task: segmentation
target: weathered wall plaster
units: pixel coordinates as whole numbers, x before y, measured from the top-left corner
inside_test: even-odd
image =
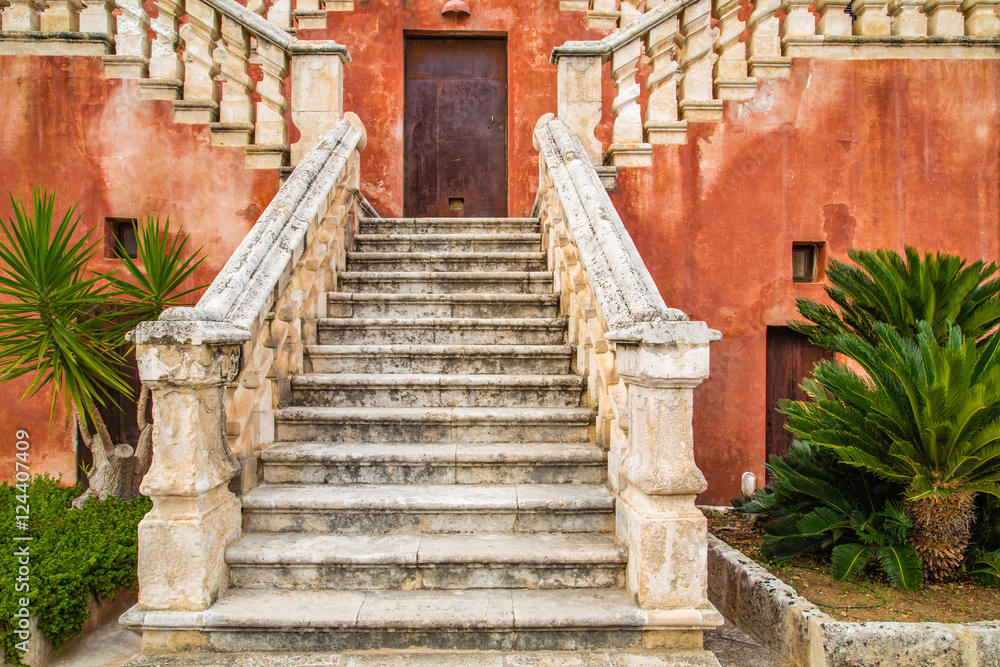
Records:
[[[723,505],[740,493],[740,476],[749,469],[762,481],[765,450],[765,382],[766,326],[783,324],[796,317],[795,298],[823,298],[821,285],[791,282],[792,242],[826,242],[830,257],[845,259],[848,247],[939,250],[974,258],[998,259],[1000,201],[1000,64],[995,61],[937,61],[903,60],[863,61],[795,60],[789,80],[762,80],[756,96],[745,103],[727,102],[723,123],[690,123],[686,146],[657,146],[652,169],[621,169],[612,198],[668,305],[723,332],[723,340],[711,346],[711,377],[695,391],[695,456],[710,485],[699,501]]]
[[[57,190],[56,210],[58,215],[76,201],[82,228],[96,228],[94,240],[102,240],[104,217],[142,217],[148,214],[170,217],[173,230],[179,225],[192,236],[192,247],[202,246],[208,258],[190,284],[209,284],[278,190],[277,170],[246,170],[242,147],[211,146],[208,125],[175,124],[170,102],[141,100],[135,81],[105,79],[99,57],[0,57],[0,214],[5,221],[13,214],[7,191],[20,192],[30,204],[32,185]],[[50,393],[19,402],[26,383],[16,382],[0,384],[0,480],[13,476],[14,430],[25,427],[31,433],[32,473],[63,474],[66,481],[75,481],[76,467],[65,411],[58,408],[50,424]],[[110,270],[120,262],[105,258],[101,244],[93,269]]]

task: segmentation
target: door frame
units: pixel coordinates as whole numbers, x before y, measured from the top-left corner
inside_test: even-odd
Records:
[[[505,204],[508,215],[510,211],[510,138],[511,116],[510,81],[510,57],[508,31],[469,31],[408,29],[403,31],[402,52],[402,79],[401,83],[402,115],[401,121],[403,128],[402,147],[403,161],[402,168],[403,182],[401,211],[406,216],[408,194],[407,190],[406,171],[408,157],[406,130],[407,107],[406,96],[406,86],[407,44],[410,39],[490,39],[504,42],[506,103],[504,129]]]

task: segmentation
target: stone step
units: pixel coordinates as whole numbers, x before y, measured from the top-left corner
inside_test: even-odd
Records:
[[[602,484],[433,485],[279,485],[263,484],[243,496],[243,532],[311,532],[345,534],[473,533],[599,532],[614,530],[614,497]]]
[[[374,341],[383,344],[414,344],[501,345],[509,344],[542,345],[560,344],[565,342],[566,318],[322,318],[317,321],[318,344],[361,344]]]
[[[561,374],[570,372],[574,352],[571,346],[564,345],[327,345],[310,345],[305,347],[305,368],[315,373],[477,373],[493,374],[500,373]]]
[[[444,234],[485,232],[504,233],[537,233],[540,229],[540,220],[535,218],[370,218],[362,218],[359,223],[361,234]]]
[[[575,408],[428,408],[290,407],[278,410],[275,415],[276,441],[361,442],[399,442],[418,443],[441,442],[583,442],[588,440],[592,414],[589,409]]]
[[[330,292],[327,297],[328,304],[326,316],[331,317],[421,317],[482,318],[489,317],[512,318],[549,318],[559,316],[559,296],[552,294],[392,294]]]
[[[417,374],[311,374],[296,376],[291,379],[291,394],[289,406],[390,407],[425,406],[432,407],[579,407],[585,386],[585,378],[575,375],[467,375]]]
[[[435,252],[490,253],[502,252],[506,253],[537,252],[541,251],[541,233],[461,233],[439,234],[387,234],[383,233],[355,235],[355,250],[359,252],[390,252],[394,253],[411,252],[426,253]]]
[[[393,265],[394,271],[346,271],[339,274],[339,284],[342,291],[357,293],[434,294],[483,293],[551,294],[553,290],[553,275],[549,271],[403,271]]]
[[[144,652],[153,652],[157,646],[220,651],[332,651],[366,649],[402,649],[555,651],[632,648],[642,643],[645,632],[652,632],[657,643],[669,640],[661,630],[681,630],[719,625],[723,622],[715,609],[687,610],[678,613],[641,610],[623,589],[565,589],[545,590],[513,589],[376,591],[290,590],[231,588],[206,611],[141,611],[135,606],[121,617],[122,625],[143,631]],[[711,662],[661,662],[656,654],[637,664],[710,667]],[[674,631],[675,641],[694,655],[711,655],[690,646],[689,633]],[[499,664],[472,660],[463,666]],[[441,663],[421,661],[413,664],[438,667]],[[594,662],[574,662],[581,667]],[[544,665],[553,663],[506,663]]]
[[[612,535],[605,533],[544,533],[449,535],[445,534],[375,535],[347,535],[254,533],[245,535],[225,552],[233,587],[251,588],[370,590],[463,589],[501,588],[514,589],[614,588],[624,585],[625,550]]]
[[[440,484],[602,483],[606,480],[606,454],[592,443],[436,443],[416,444],[394,443],[345,443],[279,442],[265,449],[261,454],[265,482],[269,484],[295,483],[314,484]]]
[[[347,261],[348,271],[373,272],[397,271],[438,272],[470,272],[474,271],[497,272],[519,271],[537,272],[546,270],[547,258],[545,252],[355,252],[347,252]]]

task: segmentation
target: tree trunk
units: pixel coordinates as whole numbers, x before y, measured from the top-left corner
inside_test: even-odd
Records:
[[[928,582],[952,580],[964,561],[971,534],[971,527],[974,516],[976,493],[968,491],[956,491],[945,497],[928,496],[917,500],[905,500],[906,512],[913,522],[913,529],[907,541],[915,547],[921,559],[925,578]]]
[[[133,488],[134,464],[132,447],[126,446],[115,446],[104,422],[92,402],[87,402],[88,415],[95,425],[96,433],[91,435],[87,424],[87,420],[80,411],[76,409],[76,418],[84,444],[91,450],[94,466],[87,474],[89,489],[74,501],[74,506],[79,507],[92,495],[102,501],[110,496],[123,500],[133,499],[137,494]]]

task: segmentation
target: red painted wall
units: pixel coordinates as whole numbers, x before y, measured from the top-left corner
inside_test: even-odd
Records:
[[[167,216],[192,236],[192,247],[203,246],[208,258],[190,285],[210,283],[278,190],[278,173],[273,170],[246,170],[241,148],[211,146],[207,125],[186,125],[173,123],[171,102],[141,100],[135,81],[104,79],[100,58],[0,56],[0,215],[5,221],[13,214],[7,192],[20,190],[29,204],[33,185],[57,190],[57,216],[75,201],[82,216],[81,227],[96,229],[102,235],[105,217]],[[52,422],[49,418],[50,394],[19,402],[26,384],[22,381],[0,384],[0,480],[14,474],[14,430],[25,429],[31,434],[32,472],[62,474],[67,481],[76,480],[75,454],[61,397]],[[111,270],[119,262],[99,254],[94,270]]]
[[[439,12],[445,0],[356,0],[354,12],[328,12],[326,30],[300,30],[298,36],[303,39],[333,39],[347,46],[353,61],[345,66],[344,109],[358,114],[367,129],[369,140],[362,157],[362,191],[383,217],[403,215],[403,102],[404,32],[415,31],[506,34],[508,53],[508,155],[509,167],[508,214],[513,217],[530,215],[537,186],[537,153],[532,146],[532,132],[538,119],[546,113],[556,113],[556,66],[548,64],[552,48],[570,40],[600,39],[609,32],[586,29],[586,12],[560,12],[557,0],[479,0],[471,4],[472,16],[461,18],[444,18]]]
[[[848,247],[939,250],[972,258],[998,259],[1000,207],[1000,64],[996,61],[931,61],[909,60],[855,61],[795,60],[788,80],[762,82],[756,97],[745,103],[727,102],[724,123],[690,123],[687,145],[655,147],[654,168],[619,170],[619,189],[611,195],[667,303],[723,332],[724,338],[711,349],[711,377],[695,393],[695,450],[697,462],[710,481],[701,502],[725,504],[739,493],[741,473],[752,470],[762,481],[765,446],[765,334],[767,325],[783,325],[796,315],[796,297],[822,298],[821,285],[791,282],[792,242],[825,242],[829,256],[845,260]]]

